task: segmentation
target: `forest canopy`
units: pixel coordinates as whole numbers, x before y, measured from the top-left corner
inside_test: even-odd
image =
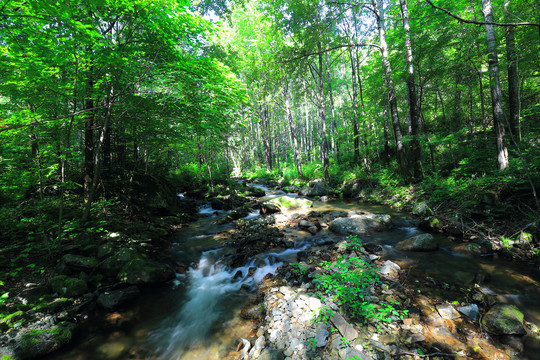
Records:
[[[92,203],[104,193],[104,177],[136,171],[174,175],[184,186],[212,182],[214,177],[265,173],[287,182],[324,178],[332,187],[353,178],[384,184],[426,184],[428,189],[442,182],[462,190],[473,183],[478,188],[509,182],[535,196],[539,170],[540,100],[540,3],[492,0],[448,2],[392,0],[349,1],[251,0],[190,2],[173,0],[101,1],[4,1],[0,7],[1,55],[0,74],[0,197],[4,202],[33,194],[41,197],[49,190],[60,204],[70,193],[85,205],[84,218],[88,217]]]

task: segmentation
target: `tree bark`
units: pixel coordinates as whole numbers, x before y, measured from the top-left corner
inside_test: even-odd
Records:
[[[332,81],[331,70],[328,54],[326,51],[325,56],[325,60],[328,80],[329,98],[330,102],[331,118],[332,116],[331,123],[331,131],[330,129],[331,136],[331,145],[332,155],[335,162],[336,156],[336,152],[338,151],[337,147],[337,143],[335,140],[335,131],[337,128],[336,123],[336,119],[334,102],[332,85]]]
[[[410,144],[410,154],[413,164],[413,176],[415,181],[419,181],[423,178],[423,174],[421,154],[421,148],[419,139],[421,126],[418,108],[418,101],[414,79],[413,57],[411,40],[407,0],[400,0],[402,16],[403,27],[405,31],[406,58],[407,68],[407,81],[406,79],[409,107],[409,111],[411,126],[411,134],[412,138]]]
[[[391,65],[389,60],[383,14],[383,0],[373,0],[373,7],[377,20],[377,24],[379,35],[381,52],[384,72],[384,79],[392,123],[394,131],[396,146],[397,158],[400,169],[405,181],[409,182],[411,178],[406,151],[403,139],[397,106],[396,94],[392,78],[392,72]]]
[[[515,27],[505,27],[507,67],[508,75],[509,107],[509,128],[515,141],[518,142],[521,140],[520,122],[520,109],[518,69],[518,59],[515,50],[515,42],[514,37]],[[511,7],[511,1],[507,0],[504,7],[505,13],[505,21],[510,21],[509,15]]]
[[[93,130],[94,132],[94,111],[88,111],[85,118],[84,137],[84,188],[85,198],[88,199],[89,192],[92,186],[94,163],[93,159],[94,147]],[[87,76],[86,83],[85,105],[85,109],[90,109],[94,108],[93,93],[93,66],[90,66]],[[91,48],[87,50],[91,52]]]
[[[359,165],[360,159],[360,151],[359,153],[360,138],[358,122],[358,113],[357,94],[356,71],[355,60],[352,47],[349,47],[349,54],[351,63],[352,79],[352,99],[353,119],[353,123],[354,157],[354,163]]]
[[[494,25],[485,25],[487,42],[490,77],[490,83],[492,102],[492,108],[494,120],[494,125],[496,136],[497,160],[499,170],[505,170],[508,166],[508,153],[506,143],[504,121],[504,113],[502,103],[502,95],[499,77],[499,72],[497,46],[495,35]],[[486,22],[490,23],[494,22],[491,0],[482,0],[482,10]]]
[[[295,162],[298,173],[300,177],[304,177],[303,176],[301,161],[301,156],[297,136],[297,132],[293,120],[290,105],[290,100],[288,88],[288,84],[286,84],[284,88],[285,103],[286,115],[290,131],[294,155]]]
[[[319,97],[318,101],[319,109],[319,115],[321,136],[322,140],[321,145],[324,178],[327,183],[329,182],[329,160],[328,147],[326,125],[325,101],[324,82],[322,46],[320,40],[317,44],[319,55],[318,54],[319,64],[319,80],[318,87]]]

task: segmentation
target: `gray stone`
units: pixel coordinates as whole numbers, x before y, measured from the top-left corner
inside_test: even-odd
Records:
[[[352,215],[346,218],[341,217],[334,220],[330,225],[330,230],[341,235],[364,234],[383,231],[389,229],[392,225],[390,215],[368,214],[362,215]]]
[[[354,329],[354,327],[347,322],[343,317],[343,316],[338,313],[335,313],[330,319],[331,321],[334,325],[339,331],[343,337],[345,337],[347,341],[351,342],[355,340],[358,336],[358,332]]]
[[[457,309],[459,312],[475,321],[477,321],[479,317],[479,307],[475,304],[469,304],[471,305],[464,306]]]
[[[63,297],[72,297],[79,296],[87,292],[88,288],[87,283],[83,280],[77,278],[73,278],[65,275],[59,275],[50,279],[49,283],[53,291]]]
[[[320,329],[317,333],[315,337],[316,345],[318,347],[323,347],[326,345],[329,334],[330,334],[327,329]]]
[[[438,249],[438,243],[434,237],[430,234],[420,234],[402,241],[397,244],[396,247],[398,250],[411,251],[433,251]]]
[[[299,194],[303,196],[309,196],[311,197],[328,195],[330,191],[330,190],[327,185],[322,181],[324,180],[316,179],[318,180],[311,181],[308,185],[308,186],[301,189],[300,188]]]
[[[97,300],[98,305],[103,308],[107,310],[112,310],[136,298],[140,295],[139,289],[135,286],[130,286],[130,287],[123,289],[116,290],[100,294]]]
[[[482,323],[489,332],[495,335],[523,335],[527,333],[523,324],[523,314],[515,305],[497,304],[488,310],[488,312],[482,317]]]
[[[401,269],[399,265],[389,260],[386,260],[379,269],[380,274],[388,276],[392,278],[394,278],[398,276]]]

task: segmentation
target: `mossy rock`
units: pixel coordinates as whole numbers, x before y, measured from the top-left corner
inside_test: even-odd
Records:
[[[100,269],[103,275],[107,277],[116,277],[124,265],[133,260],[138,259],[142,259],[143,255],[137,251],[133,249],[129,248],[121,248],[112,256],[104,260],[101,265]]]
[[[495,335],[523,335],[527,333],[523,324],[524,316],[522,312],[514,305],[501,304],[497,304],[490,308],[483,318],[482,323],[487,330],[487,331]]]
[[[50,279],[49,283],[53,291],[63,297],[72,297],[79,296],[87,292],[88,292],[88,288],[87,283],[83,280],[76,278],[71,277],[64,275],[59,275]]]
[[[165,265],[152,260],[142,259],[136,259],[129,262],[122,268],[118,274],[117,279],[122,282],[134,285],[150,285],[165,282],[173,279],[175,275],[174,271]]]
[[[273,207],[277,206],[281,211],[288,210],[303,208],[307,208],[311,207],[313,203],[310,200],[301,198],[292,197],[284,195],[285,196],[280,196],[265,202],[263,206],[273,205]]]
[[[30,359],[45,355],[57,350],[71,341],[76,325],[69,322],[63,322],[49,329],[39,330],[28,330],[22,335],[20,340],[15,347],[14,354],[17,359]]]
[[[419,228],[425,231],[430,232],[437,232],[441,230],[442,230],[442,224],[440,220],[437,217],[433,216],[428,216],[421,221],[419,225]]]

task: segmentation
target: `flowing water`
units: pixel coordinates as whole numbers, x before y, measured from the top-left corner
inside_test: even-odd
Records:
[[[241,319],[240,311],[261,280],[268,274],[274,274],[279,266],[287,262],[294,262],[299,251],[315,244],[339,239],[326,228],[314,236],[294,228],[286,229],[285,236],[295,241],[296,247],[280,252],[268,252],[237,268],[228,267],[221,260],[232,250],[218,247],[220,240],[233,225],[218,225],[214,223],[228,212],[212,210],[208,204],[200,207],[201,218],[176,234],[175,253],[180,263],[191,263],[190,269],[170,283],[146,293],[129,312],[111,314],[101,321],[91,321],[75,342],[68,348],[47,358],[68,360],[127,359],[183,360],[225,359],[227,354],[237,347],[239,337],[246,337],[253,329],[252,324]],[[540,326],[540,275],[536,266],[517,264],[490,256],[476,257],[460,254],[454,250],[455,244],[443,236],[439,236],[441,250],[429,253],[402,252],[395,249],[396,243],[420,232],[415,226],[404,226],[390,231],[364,237],[362,241],[380,243],[383,248],[382,257],[398,263],[407,273],[407,281],[417,286],[419,291],[431,297],[450,302],[456,300],[456,284],[468,284],[480,273],[490,278],[480,291],[498,296],[499,301],[517,304],[525,313],[526,319]],[[313,211],[337,210],[342,211],[358,210],[407,217],[407,215],[385,207],[362,204],[355,202],[334,201],[314,203]],[[534,337],[528,336],[524,340],[526,351],[524,359],[536,359],[540,345]],[[286,194],[280,191],[270,191],[263,186],[257,185],[267,191],[269,198]],[[246,217],[251,220],[259,215],[254,211]]]

